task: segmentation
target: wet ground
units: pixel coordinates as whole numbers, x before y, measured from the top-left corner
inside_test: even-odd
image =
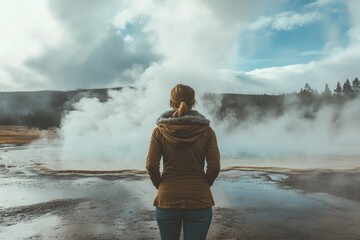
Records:
[[[153,199],[156,193],[147,176],[141,172],[121,171],[110,174],[89,172],[66,172],[40,171],[37,163],[48,158],[54,150],[48,149],[41,149],[42,156],[26,147],[1,146],[0,151],[0,239],[160,239],[154,215]],[[212,188],[216,204],[214,208],[214,217],[207,239],[360,239],[360,172],[358,168],[335,170],[296,170],[285,168],[228,167],[227,170],[223,170]]]

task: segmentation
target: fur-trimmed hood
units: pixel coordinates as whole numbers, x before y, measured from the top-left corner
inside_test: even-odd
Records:
[[[173,118],[173,113],[176,111],[174,110],[163,112],[157,120],[156,123],[158,125],[161,123],[167,123],[171,124],[182,123],[194,123],[210,125],[210,121],[204,116],[197,111],[193,110],[189,110],[186,114],[185,116]]]
[[[160,115],[156,122],[160,131],[163,135],[167,142],[175,146],[187,146],[193,144],[198,138],[202,136],[205,131],[209,128],[210,121],[204,116],[198,112],[194,110],[189,110],[184,116],[180,117],[174,117],[172,116],[175,110],[167,111]]]

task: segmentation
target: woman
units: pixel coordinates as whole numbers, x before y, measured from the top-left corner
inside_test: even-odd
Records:
[[[210,188],[219,173],[220,167],[220,156],[215,133],[209,125],[209,120],[196,111],[191,110],[195,103],[195,92],[190,86],[179,84],[172,89],[170,99],[170,105],[174,110],[164,112],[157,120],[157,126],[154,130],[151,138],[146,167],[151,180],[153,184],[157,189],[157,195],[154,201],[154,206],[156,206],[156,219],[159,227],[162,240],[179,240],[182,224],[184,228],[183,231],[184,239],[188,240],[192,239],[197,240],[205,239],[212,219],[212,208],[214,202]],[[163,157],[163,173],[160,175],[160,161]],[[204,170],[205,160],[206,162],[206,173]]]

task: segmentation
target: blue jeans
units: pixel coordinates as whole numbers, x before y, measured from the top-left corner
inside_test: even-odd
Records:
[[[184,240],[205,240],[211,223],[212,217],[212,208],[200,209],[166,209],[156,208],[156,219],[160,230],[161,240],[179,240],[182,226],[183,224],[183,232]]]

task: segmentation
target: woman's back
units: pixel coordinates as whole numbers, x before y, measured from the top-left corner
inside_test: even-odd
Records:
[[[158,194],[154,202],[154,206],[165,208],[184,208],[191,209],[211,207],[214,203],[211,193],[210,188],[218,173],[220,167],[219,158],[220,158],[216,143],[216,137],[209,125],[209,121],[203,116],[196,111],[192,110],[182,117],[172,118],[173,111],[165,112],[157,121],[158,127],[154,129],[152,140],[155,144],[150,147],[147,162],[149,172],[152,168],[152,162],[157,166],[157,163],[151,160],[153,155],[157,155],[160,150],[163,157],[163,172],[160,183],[153,184],[158,187]],[[207,172],[204,172],[205,158],[207,162]]]
[[[157,120],[157,126],[154,130],[152,135],[146,164],[146,168],[153,184],[158,189],[154,204],[156,207],[156,219],[158,223],[162,240],[166,240],[179,239],[180,233],[182,226],[184,230],[184,240],[190,239],[205,240],[212,218],[212,207],[214,203],[210,187],[215,180],[220,170],[220,156],[215,134],[209,125],[210,122],[202,115],[196,111],[191,110],[195,103],[195,91],[189,86],[178,84],[172,89],[170,99],[170,105],[174,110],[163,113]],[[160,173],[160,162],[163,158],[163,174]],[[205,172],[205,162],[207,163]]]

